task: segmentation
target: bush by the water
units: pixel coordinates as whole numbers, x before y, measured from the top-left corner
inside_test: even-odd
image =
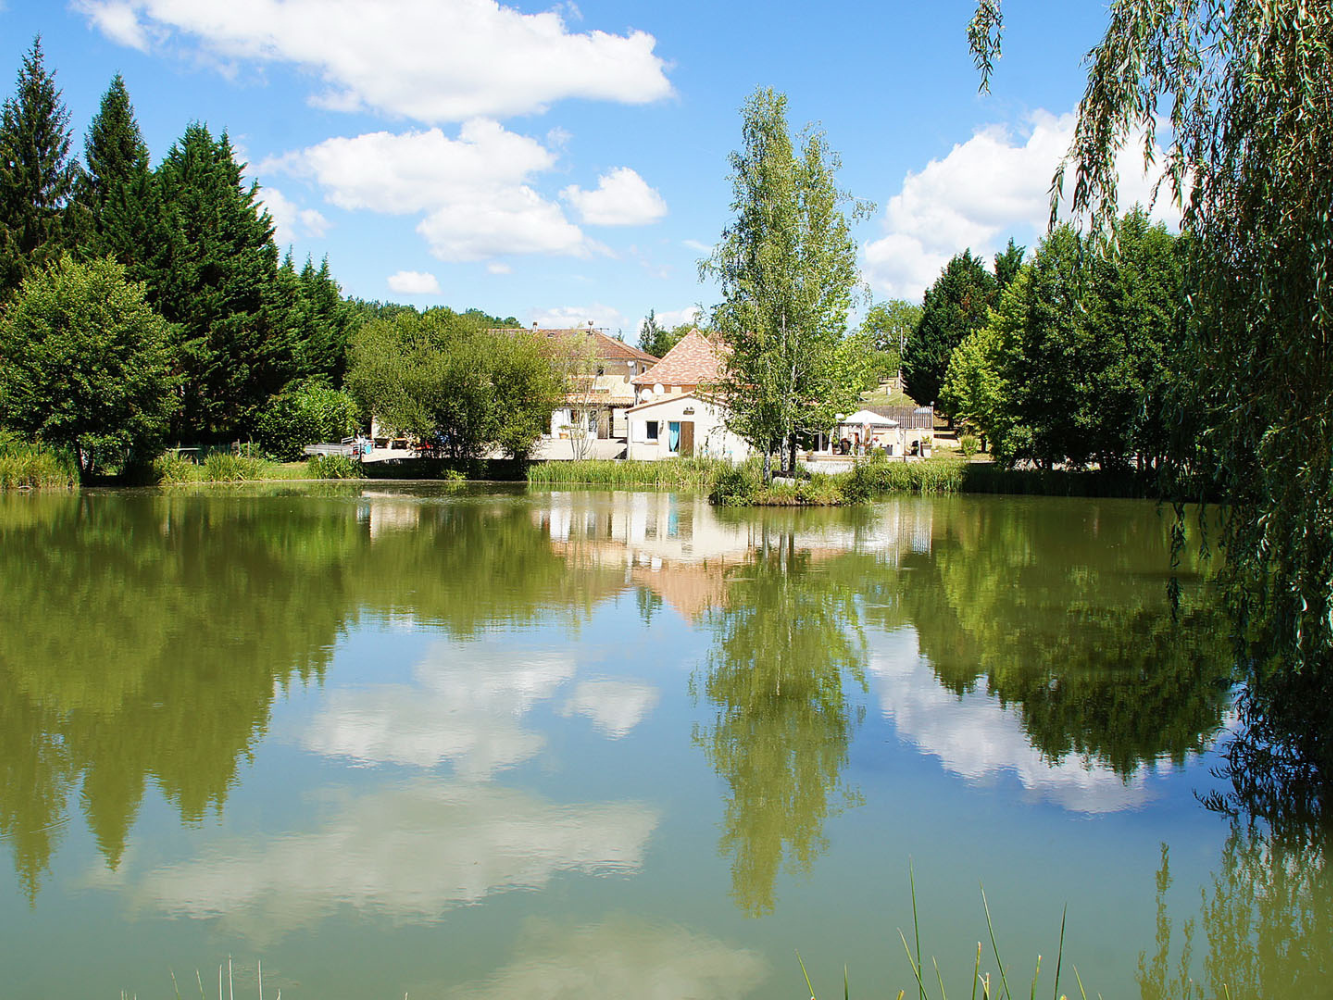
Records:
[[[267,403],[257,422],[257,436],[263,448],[271,455],[283,461],[294,461],[302,458],[304,446],[325,441],[338,441],[355,433],[357,426],[357,405],[347,393],[333,389],[324,378],[309,378],[293,381]]]
[[[0,489],[45,488],[72,488],[78,485],[79,479],[77,464],[72,454],[66,450],[0,435]]]
[[[365,478],[365,472],[362,463],[346,455],[320,455],[311,457],[306,464],[311,478],[344,480]]]

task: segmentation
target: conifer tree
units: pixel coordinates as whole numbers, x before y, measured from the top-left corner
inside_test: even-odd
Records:
[[[79,175],[79,165],[69,159],[71,139],[68,113],[52,74],[46,70],[39,36],[23,59],[13,96],[0,107],[0,298],[12,294],[24,274],[41,268],[77,239],[77,219],[72,201]]]
[[[271,306],[269,294],[279,268],[271,218],[257,201],[258,185],[246,186],[226,133],[215,139],[204,124],[192,123],[169,151],[155,174],[160,202],[160,242],[147,269],[152,302],[179,330],[179,355],[183,378],[183,404],[177,434],[195,437],[223,437],[247,432],[258,409],[297,373],[289,319]]]
[[[141,280],[147,277],[145,265],[158,241],[158,210],[149,163],[149,152],[143,140],[123,78],[118,73],[113,79],[85,136],[86,170],[79,188],[79,199],[85,208],[91,228],[87,251],[92,256],[113,256],[124,265],[131,279]]]

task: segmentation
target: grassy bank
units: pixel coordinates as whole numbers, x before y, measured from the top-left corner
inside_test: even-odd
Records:
[[[894,493],[947,494],[962,492],[969,463],[960,457],[947,455],[922,462],[894,462],[882,457],[872,457],[857,462],[849,472],[831,474],[814,473],[798,480],[779,480],[765,486],[757,461],[721,469],[709,490],[710,502],[724,506],[831,506],[864,503],[882,495]]]
[[[162,486],[209,483],[231,483],[315,478],[308,463],[282,463],[262,458],[239,456],[226,452],[213,452],[200,463],[176,453],[168,452],[155,460],[151,465],[150,481]]]
[[[79,484],[78,464],[69,452],[39,444],[0,437],[0,490],[15,489],[72,489]]]
[[[704,492],[710,491],[717,476],[732,467],[729,462],[699,457],[669,459],[658,461],[612,460],[589,460],[534,463],[527,468],[528,485],[540,487],[579,486],[602,489],[677,489]]]

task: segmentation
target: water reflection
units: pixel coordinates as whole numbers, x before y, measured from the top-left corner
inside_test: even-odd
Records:
[[[641,867],[646,845],[660,818],[654,808],[634,802],[558,804],[526,792],[470,783],[442,783],[419,780],[367,794],[327,792],[320,807],[323,818],[315,828],[213,844],[198,859],[159,868],[145,875],[133,890],[137,905],[179,916],[221,919],[232,929],[258,942],[276,939],[290,930],[314,925],[343,905],[403,920],[428,923],[458,905],[478,902],[505,889],[539,889],[563,871],[599,875],[633,872]]]
[[[744,911],[754,916],[774,909],[774,884],[784,860],[792,871],[807,872],[826,842],[821,829],[829,814],[857,796],[840,781],[854,726],[863,710],[853,709],[843,691],[845,674],[864,684],[865,639],[860,630],[854,590],[834,577],[811,571],[812,552],[796,548],[791,534],[769,538],[747,563],[735,568],[727,581],[727,600],[709,616],[715,639],[704,673],[702,693],[717,710],[712,722],[695,727],[694,739],[728,787],[719,851],[732,858],[732,895]]]
[[[1205,997],[1297,997],[1327,995],[1333,968],[1333,875],[1328,862],[1333,832],[1320,817],[1297,812],[1263,816],[1241,811],[1228,819],[1228,833],[1210,884],[1202,894],[1201,915],[1189,904],[1174,906],[1187,915],[1177,934],[1169,894],[1172,881],[1169,850],[1164,844],[1157,879],[1157,933],[1152,955],[1140,954],[1138,978],[1142,1000],[1201,1000]],[[1202,968],[1193,958],[1202,950]]]
[[[589,997],[636,997],[651,1000],[675,1000],[686,997],[708,1000],[746,996],[767,976],[767,963],[755,952],[730,946],[716,938],[673,925],[656,925],[634,917],[618,916],[598,923],[572,928],[543,921],[530,922],[518,946],[519,957],[485,981],[450,990],[448,996],[501,1000],[539,997],[545,1000],[582,1000]]]

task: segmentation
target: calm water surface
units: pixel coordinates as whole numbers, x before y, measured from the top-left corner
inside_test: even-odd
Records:
[[[1065,967],[1105,997],[1175,997],[1187,935],[1195,979],[1266,997],[1329,972],[1333,902],[1320,835],[1293,837],[1205,808],[1200,799],[1223,786],[1210,751],[1231,723],[1223,631],[1197,570],[1184,565],[1181,617],[1169,615],[1167,522],[1150,503],[989,498],[900,499],[857,511],[717,512],[693,497],[649,493],[489,491],[377,486],[0,496],[0,953],[5,997],[172,997],[170,973],[216,985],[218,964],[235,955],[236,990],[252,990],[260,958],[268,996],[357,1000],[374,997],[798,997],[798,948],[821,994],[837,994],[846,963],[856,996],[892,995],[913,981],[897,930],[912,931],[909,865],[915,868],[924,956],[937,956],[951,994],[966,995],[978,940],[989,941],[980,896],[983,883],[1011,981],[1028,985],[1039,952],[1048,986],[1066,903]]]

